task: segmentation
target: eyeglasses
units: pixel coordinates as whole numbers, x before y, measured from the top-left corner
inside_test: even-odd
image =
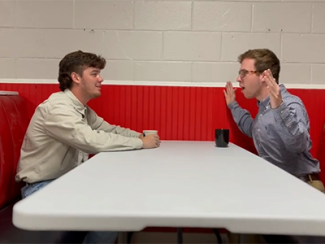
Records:
[[[255,74],[259,72],[257,71],[250,71],[243,69],[241,71],[240,69],[238,73],[241,78],[243,78],[249,73]]]

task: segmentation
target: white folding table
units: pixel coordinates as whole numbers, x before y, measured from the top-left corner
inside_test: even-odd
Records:
[[[139,231],[147,227],[192,227],[225,228],[234,233],[313,235],[325,236],[325,199],[324,194],[255,155],[233,144],[226,148],[216,148],[214,142],[182,141],[162,141],[161,147],[156,149],[100,153],[39,191],[15,204],[13,211],[13,224],[20,228],[30,230],[123,231]]]

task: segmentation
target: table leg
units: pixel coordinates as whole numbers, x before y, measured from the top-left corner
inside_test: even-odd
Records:
[[[119,232],[118,239],[118,243],[121,244],[126,244],[127,242],[127,232]]]
[[[213,228],[214,229],[212,229],[217,238],[219,244],[223,243],[222,242],[222,239],[218,230]]]
[[[177,242],[178,244],[182,244],[183,243],[182,228],[177,228]]]

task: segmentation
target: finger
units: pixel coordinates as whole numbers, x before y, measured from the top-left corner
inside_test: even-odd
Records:
[[[277,84],[274,78],[269,76],[267,79],[267,82],[269,83],[267,83],[269,87],[272,87],[270,88],[275,89],[277,85]]]
[[[274,80],[271,70],[268,69],[266,72],[266,75],[267,77],[270,81],[272,84],[274,81]]]
[[[272,78],[271,78],[269,73],[266,71],[264,71],[265,79],[264,79],[268,86],[272,86]]]
[[[268,69],[265,73],[267,79],[270,81],[272,80],[272,77]]]
[[[266,81],[267,87],[267,88],[270,90],[268,91],[273,93],[274,89],[274,87],[270,80],[267,79]]]
[[[270,94],[273,96],[277,97],[278,96],[276,90],[269,86],[267,87],[268,89]]]
[[[225,89],[228,90],[229,84],[229,82],[226,82],[226,84]]]
[[[267,85],[268,87],[270,85],[270,81],[266,74],[265,74],[263,78],[263,79]]]
[[[264,69],[263,74],[265,77],[266,78],[270,77],[269,76],[269,74],[268,70],[265,70]]]
[[[230,95],[233,89],[231,84],[229,81],[229,84],[227,88],[227,94],[229,94]]]

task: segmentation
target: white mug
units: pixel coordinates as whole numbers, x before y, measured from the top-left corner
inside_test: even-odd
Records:
[[[154,134],[158,134],[158,131],[156,130],[143,130],[143,134],[145,135]]]

